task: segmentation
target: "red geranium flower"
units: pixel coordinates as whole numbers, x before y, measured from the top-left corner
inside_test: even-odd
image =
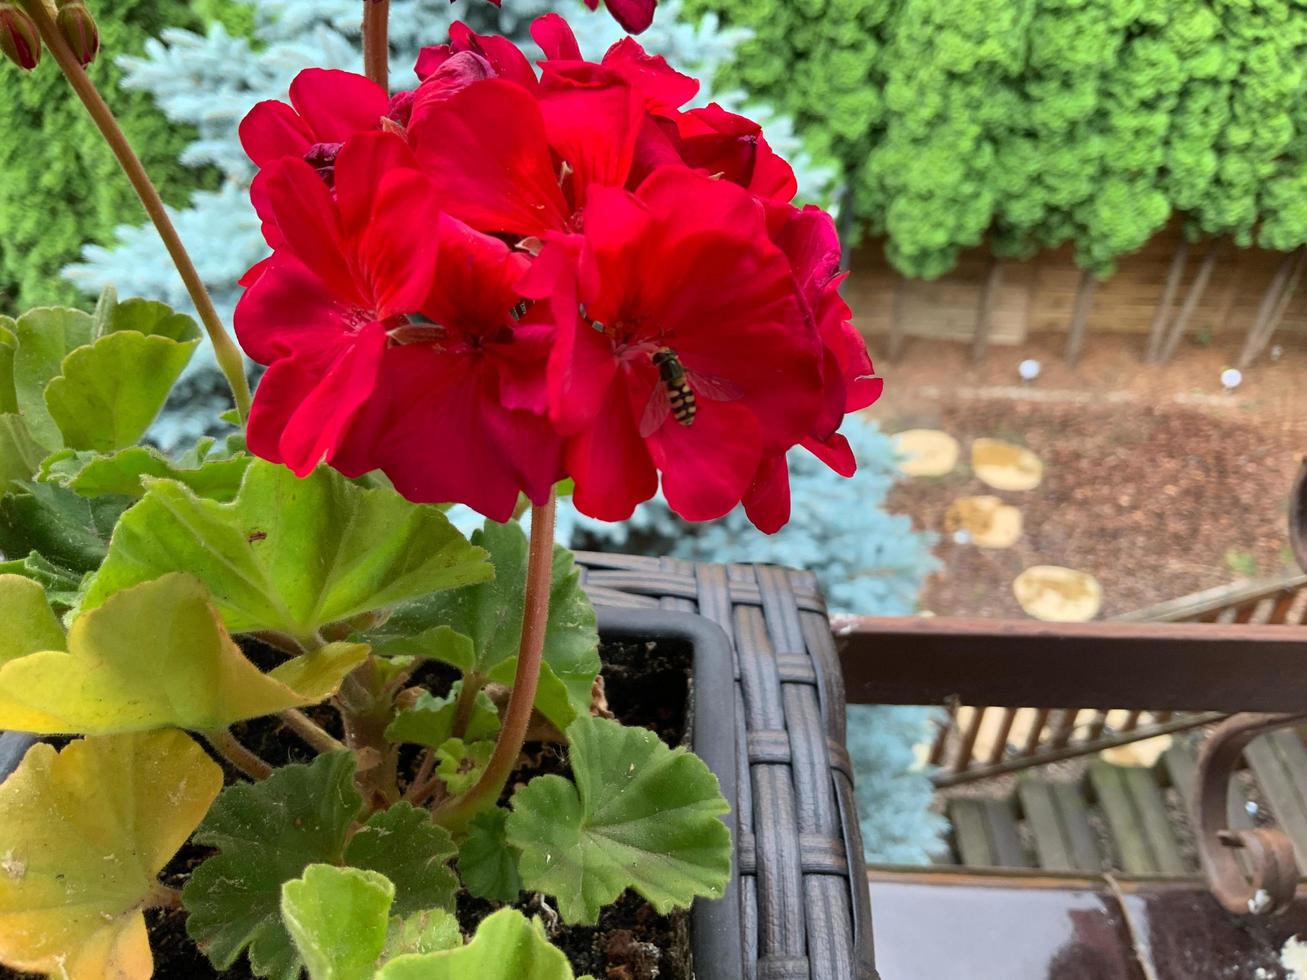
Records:
[[[742,190],[682,169],[668,168],[653,174],[634,195],[610,188],[592,188],[582,244],[560,239],[546,248],[525,285],[532,295],[551,298],[559,329],[549,364],[551,415],[565,437],[565,466],[576,483],[574,501],[581,511],[604,520],[622,520],[657,489],[659,472],[668,505],[688,520],[709,520],[725,514],[742,500],[763,460],[805,437],[821,408],[821,343],[799,304],[789,263],[767,237],[760,206]],[[682,371],[695,405],[691,415],[673,408],[685,395],[667,383],[659,365],[671,362]]]

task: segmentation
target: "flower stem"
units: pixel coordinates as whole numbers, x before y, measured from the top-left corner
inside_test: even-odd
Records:
[[[204,738],[215,751],[220,756],[234,767],[255,781],[260,781],[269,777],[273,771],[271,766],[239,742],[229,730],[224,729],[205,733]]]
[[[531,528],[524,602],[525,608],[515,678],[499,736],[489,762],[476,784],[465,793],[442,804],[435,811],[435,821],[455,832],[461,832],[475,815],[496,803],[515,767],[524,742],[534,703],[542,661],[551,586],[556,501],[552,492],[546,504],[532,507]]]
[[[320,753],[326,753],[346,750],[346,745],[328,733],[301,711],[296,709],[286,709],[278,714],[286,726],[298,735],[311,747]]]
[[[173,225],[160,196],[105,101],[58,30],[43,0],[21,0],[23,7],[35,22],[45,44],[100,131],[132,185],[172,259],[209,337],[217,363],[231,388],[237,411],[242,421],[248,417],[251,397],[241,354],[225,330],[206,288]]]
[[[364,0],[364,14],[362,27],[365,75],[388,93],[389,89],[388,70],[389,43],[388,34],[389,0]]]

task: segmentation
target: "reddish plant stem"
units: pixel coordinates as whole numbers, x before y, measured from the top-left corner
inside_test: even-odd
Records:
[[[462,832],[473,817],[496,803],[515,767],[524,742],[534,703],[542,660],[551,586],[556,502],[552,492],[546,504],[533,507],[524,602],[525,609],[515,678],[501,729],[492,755],[478,782],[463,795],[446,800],[435,811],[436,822],[457,833]]]
[[[423,752],[418,769],[406,790],[402,798],[410,803],[419,804],[428,796],[433,788],[432,782],[433,778],[432,774],[436,764],[436,755],[434,749],[428,748]]]
[[[269,777],[274,772],[270,765],[239,742],[228,729],[204,733],[205,739],[215,752],[234,767],[255,781],[260,781]]]
[[[346,745],[331,735],[298,709],[287,709],[279,713],[279,717],[285,724],[311,747],[320,753],[326,753],[346,750]]]
[[[101,133],[132,185],[164,244],[187,290],[212,345],[216,361],[231,389],[237,411],[242,421],[248,418],[251,396],[241,354],[225,330],[206,288],[168,215],[163,201],[106,103],[56,26],[43,0],[20,0],[36,25],[44,42]]]
[[[363,35],[364,66],[366,76],[388,93],[389,89],[388,76],[388,32],[389,0],[364,0]]]

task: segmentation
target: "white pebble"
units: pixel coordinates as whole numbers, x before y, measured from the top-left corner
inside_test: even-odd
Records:
[[[1018,366],[1018,372],[1021,379],[1028,382],[1034,380],[1039,377],[1042,369],[1041,363],[1035,359],[1024,359]]]
[[[1242,372],[1234,368],[1228,368],[1223,370],[1220,376],[1221,385],[1228,390],[1232,390],[1240,385],[1243,379]]]

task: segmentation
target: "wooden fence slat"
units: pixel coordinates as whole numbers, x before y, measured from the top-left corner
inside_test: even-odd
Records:
[[[1139,767],[1121,767],[1122,784],[1130,795],[1152,855],[1154,868],[1159,874],[1180,875],[1189,870],[1184,862],[1173,828],[1173,822],[1165,806],[1165,802],[1152,770]]]
[[[1091,827],[1087,805],[1080,787],[1069,782],[1060,781],[1050,783],[1053,796],[1067,841],[1075,870],[1097,872],[1102,871],[1102,863],[1097,836]]]
[[[956,850],[961,864],[976,867],[995,867],[994,857],[985,827],[985,817],[981,800],[962,798],[950,801],[948,808],[949,817],[953,827]]]
[[[1023,778],[1018,783],[1018,794],[1027,826],[1031,832],[1040,867],[1050,870],[1069,871],[1074,869],[1074,862],[1062,824],[1052,790],[1048,783],[1035,778]]]
[[[1131,800],[1118,768],[1097,759],[1089,768],[1089,780],[1110,829],[1110,835],[1119,855],[1122,869],[1131,874],[1147,874],[1156,870],[1148,840]]]

